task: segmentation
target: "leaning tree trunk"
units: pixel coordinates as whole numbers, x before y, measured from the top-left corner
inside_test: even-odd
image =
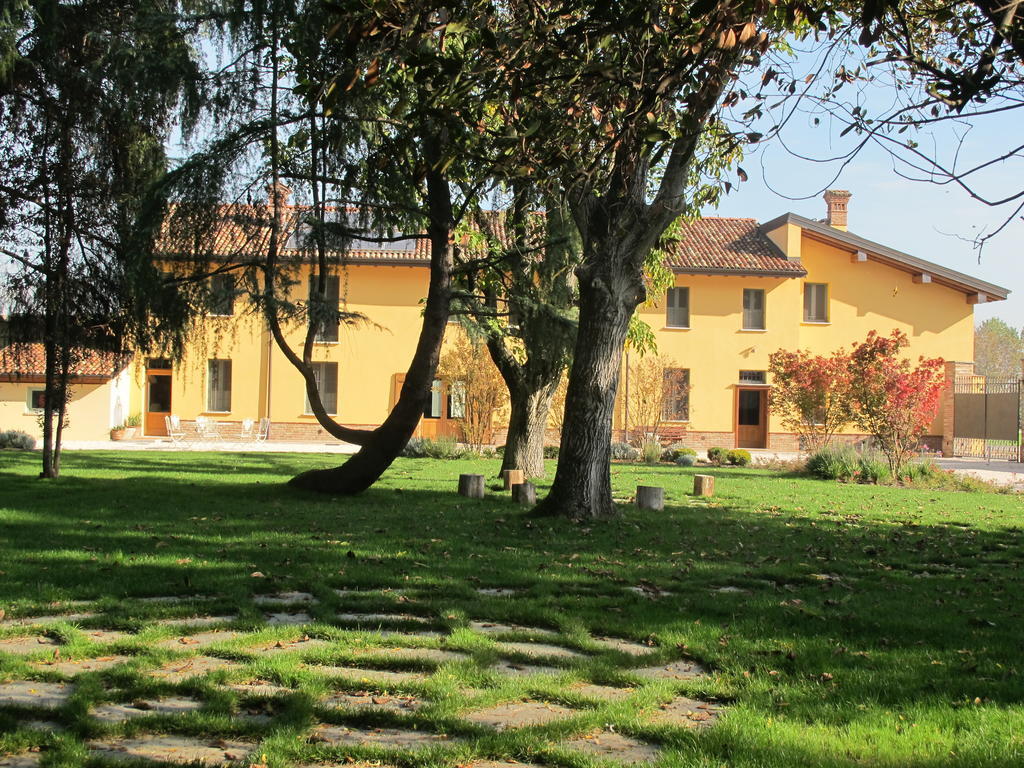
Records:
[[[616,512],[612,499],[610,479],[610,453],[613,412],[619,379],[622,354],[630,318],[643,299],[644,291],[639,275],[631,276],[622,259],[613,256],[603,260],[599,271],[589,265],[578,270],[580,297],[579,326],[573,361],[569,376],[559,460],[553,485],[547,497],[536,508],[537,514],[566,516],[577,520],[614,517]]]
[[[557,376],[553,382],[543,382],[538,386],[523,385],[509,388],[511,408],[507,435],[501,470],[516,469],[522,470],[526,478],[542,477],[545,473],[543,452],[551,402],[559,380]]]

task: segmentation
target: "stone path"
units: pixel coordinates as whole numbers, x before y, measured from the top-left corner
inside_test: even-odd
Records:
[[[313,695],[317,712],[329,719],[376,713],[398,715],[415,724],[434,695],[431,681],[450,677],[465,698],[488,697],[460,716],[465,723],[496,731],[547,726],[592,714],[595,706],[625,700],[640,692],[646,681],[690,681],[708,676],[706,668],[691,660],[664,661],[659,647],[623,638],[594,636],[587,652],[563,646],[568,639],[554,629],[480,620],[470,621],[469,629],[490,638],[497,653],[510,655],[485,668],[467,651],[447,646],[446,632],[412,627],[431,623],[431,619],[404,613],[340,612],[335,622],[361,630],[389,625],[385,645],[361,635],[348,641],[333,633],[329,639],[305,635],[281,640],[258,639],[258,634],[216,627],[238,620],[234,615],[204,616],[151,620],[146,626],[173,627],[183,634],[158,641],[153,645],[180,657],[144,674],[163,683],[188,685],[176,696],[172,691],[128,701],[113,678],[106,679],[108,701],[91,705],[87,717],[94,722],[116,726],[142,719],[125,737],[92,740],[86,745],[93,756],[111,759],[219,766],[258,757],[256,742],[146,733],[146,717],[184,718],[205,708],[207,695],[197,694],[197,682],[214,674],[227,675],[219,689],[239,697],[234,722],[272,726],[279,705],[271,699],[300,691],[261,677],[246,676],[247,662],[332,648],[362,658],[364,665],[300,663],[299,668],[326,679],[319,683],[340,689]],[[95,619],[96,613],[9,619],[25,631],[0,639],[0,655],[25,659],[34,670],[68,677],[105,670],[134,661],[132,655],[95,655],[91,658],[62,658],[60,640],[43,634],[45,626],[77,617]],[[333,748],[364,747],[410,750],[465,741],[428,729],[322,724],[314,726],[308,741]],[[636,765],[656,761],[661,753],[657,745],[608,730],[581,734],[557,742],[554,747],[589,758]],[[542,700],[540,690],[524,700],[493,702],[494,688],[482,683],[476,688],[460,685],[459,671],[472,668],[491,674],[490,681],[562,675],[573,706]],[[710,727],[722,716],[722,708],[714,703],[680,696],[636,711],[648,725],[692,730]],[[74,683],[13,680],[0,683],[0,710],[60,710],[71,700]],[[590,660],[638,680],[637,687],[619,687],[582,680]],[[278,607],[316,605],[312,592],[290,591],[253,596],[254,605]],[[101,647],[133,640],[137,635],[118,629],[80,628],[81,637]],[[268,626],[301,626],[316,622],[308,612],[283,610],[264,614]],[[0,756],[0,768],[38,768],[39,752]],[[461,764],[466,768],[541,768],[533,763],[480,759]],[[507,597],[522,590],[509,587],[489,587],[476,590],[490,597]],[[220,658],[215,647],[231,642],[242,660]],[[375,669],[396,661],[414,666],[424,664],[423,670]],[[64,730],[65,725],[38,721],[43,732]],[[385,590],[343,590],[344,594],[383,595]],[[136,602],[176,603],[178,598],[148,598]],[[413,685],[410,693],[387,693],[388,688]],[[33,727],[23,712],[17,723],[23,730]],[[452,662],[467,665],[447,672],[437,668]],[[382,764],[355,762],[337,763],[352,768]],[[545,665],[545,661],[574,664],[572,669]],[[58,719],[82,716],[66,712]]]
[[[91,612],[80,612],[71,614],[57,615],[48,615],[31,617],[13,618],[7,619],[0,621],[0,627],[23,627],[44,626],[64,622],[75,624],[83,621],[87,621],[96,618],[98,614]]]

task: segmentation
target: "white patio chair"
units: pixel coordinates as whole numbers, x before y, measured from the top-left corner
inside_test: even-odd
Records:
[[[217,423],[206,417],[201,416],[196,418],[196,429],[199,441],[220,442],[222,438],[219,431]]]
[[[255,442],[259,443],[266,442],[269,436],[271,420],[265,417],[260,419],[256,433]]]
[[[256,435],[255,429],[256,423],[254,419],[243,419],[241,423],[240,432],[240,441],[244,443],[245,442],[255,441]]]
[[[188,436],[181,425],[180,418],[175,415],[165,416],[165,424],[168,436],[169,436],[173,445],[179,447],[190,448],[190,441]]]

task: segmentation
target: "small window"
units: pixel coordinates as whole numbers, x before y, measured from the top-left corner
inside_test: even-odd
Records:
[[[429,398],[423,414],[425,418],[434,419],[440,419],[442,415],[442,381],[434,379]]]
[[[743,294],[743,330],[765,330],[766,326],[765,319],[765,291],[762,289],[744,289]]]
[[[689,288],[685,287],[668,288],[666,304],[666,326],[672,328],[690,328],[689,307]]]
[[[466,396],[465,382],[457,381],[451,383],[448,388],[447,405],[449,419],[458,419],[465,418]]]
[[[28,389],[27,406],[28,410],[32,412],[42,412],[45,407],[45,389]]]
[[[326,412],[333,415],[337,413],[338,393],[338,364],[334,362],[315,362],[311,364],[321,402]],[[305,414],[312,414],[312,408],[307,395],[305,401]]]
[[[338,315],[340,296],[340,278],[336,276],[327,276],[324,293],[321,299],[318,289],[319,285],[319,279],[317,275],[311,275],[309,281],[309,302],[310,322],[317,324],[317,333],[315,339],[317,343],[333,343],[339,341],[339,331],[340,323]]]
[[[804,322],[815,323],[829,323],[828,298],[828,284],[818,283],[804,283]]]
[[[172,370],[172,364],[171,360],[163,358],[147,358],[147,368],[157,370]]]
[[[739,375],[739,382],[742,384],[756,384],[763,385],[767,383],[767,375],[766,371],[760,370],[740,370]]]
[[[230,360],[224,360],[210,359],[208,364],[207,412],[231,412],[232,365]]]
[[[663,372],[662,418],[667,421],[689,421],[689,392],[690,388],[689,369],[666,368]]]
[[[217,316],[234,316],[235,288],[235,277],[231,275],[215,275],[210,280],[209,288],[210,292],[210,314]]]

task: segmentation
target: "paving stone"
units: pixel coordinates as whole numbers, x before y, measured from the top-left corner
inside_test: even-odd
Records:
[[[564,659],[574,659],[583,658],[583,654],[558,646],[540,643],[516,642],[502,642],[499,646],[499,650],[517,653],[536,658],[546,657]]]
[[[375,613],[352,613],[344,612],[336,614],[336,619],[341,622],[375,625],[385,623],[417,623],[421,624],[428,623],[429,620],[423,617],[407,614]]]
[[[487,726],[499,731],[514,728],[542,725],[558,720],[563,720],[576,714],[574,710],[559,705],[538,701],[521,701],[507,703],[469,713],[463,716],[465,720],[477,724]]]
[[[188,650],[208,647],[243,636],[241,632],[229,630],[215,630],[195,634],[169,638],[156,643],[155,647],[177,650]]]
[[[311,593],[298,591],[291,591],[287,592],[282,592],[269,595],[258,595],[253,597],[253,602],[258,605],[275,604],[279,603],[294,604],[310,604],[318,602]]]
[[[209,765],[221,765],[242,760],[252,752],[254,747],[251,743],[213,739],[199,739],[185,736],[169,735],[155,735],[136,738],[89,742],[88,747],[94,754],[116,760],[150,760],[183,764],[194,763]]]
[[[724,586],[722,587],[712,588],[711,591],[718,593],[727,594],[731,593],[738,594],[749,594],[749,590],[747,590],[733,586]]]
[[[478,632],[491,635],[518,633],[527,633],[540,636],[551,637],[557,636],[558,633],[552,630],[534,627],[488,622],[470,621],[469,627]]]
[[[38,707],[55,708],[63,705],[72,693],[73,687],[67,683],[56,683],[29,681],[17,681],[0,684],[0,706]]]
[[[369,692],[347,693],[340,692],[329,695],[323,702],[324,705],[337,708],[362,710],[371,709],[402,713],[415,712],[423,706],[423,702],[411,696],[398,696]]]
[[[152,623],[157,626],[188,628],[193,627],[203,627],[232,622],[238,618],[234,615],[226,616],[203,616],[175,619],[166,619],[158,620]]]
[[[610,686],[585,683],[587,684],[576,684],[572,685],[568,688],[568,692],[582,696],[587,698],[605,701],[616,701],[625,699],[631,696],[636,690],[632,688],[622,688]]]
[[[533,675],[547,675],[562,674],[564,670],[553,667],[527,664],[523,664],[506,660],[502,660],[497,663],[493,669],[500,674],[513,677],[523,677]]]
[[[339,726],[324,725],[317,728],[310,738],[311,742],[324,743],[334,746],[375,746],[398,749],[415,749],[452,741],[447,735],[428,732],[386,728],[380,728],[363,730]]]
[[[320,674],[333,677],[338,676],[361,682],[392,683],[419,682],[427,679],[428,675],[421,672],[382,670],[352,667],[311,665],[306,668]]]
[[[429,661],[439,664],[464,661],[470,658],[468,654],[456,651],[432,648],[378,647],[367,647],[358,649],[358,654],[374,655],[394,659],[418,661]]]
[[[608,637],[595,637],[594,642],[601,647],[608,650],[615,651],[635,656],[643,656],[652,653],[658,648],[640,643],[620,638]]]
[[[628,671],[634,675],[645,678],[652,679],[679,680],[689,680],[708,676],[707,671],[700,665],[695,662],[685,660],[681,660],[666,664],[631,670]]]
[[[296,640],[286,640],[278,641],[253,647],[250,651],[264,655],[273,655],[289,653],[300,653],[309,651],[318,648],[330,647],[334,643],[321,639],[304,637]]]
[[[121,631],[100,629],[96,630],[86,628],[83,632],[88,640],[100,644],[109,644],[116,643],[129,638],[135,637],[133,634]]]
[[[155,604],[174,603],[200,600],[209,600],[214,598],[209,596],[199,595],[179,595],[177,596],[157,596],[126,598],[140,603]]]
[[[56,672],[66,676],[71,676],[108,669],[131,660],[131,657],[119,655],[112,655],[86,659],[73,659],[38,662],[31,664],[35,669]]]
[[[269,613],[265,614],[266,623],[270,626],[287,626],[308,624],[314,621],[312,616],[305,612],[281,612],[277,613]]]
[[[395,590],[391,588],[334,588],[332,591],[341,598],[377,595],[391,595],[397,597],[401,597],[404,593],[400,590]]]
[[[465,768],[544,768],[543,766],[533,763],[522,763],[510,760],[506,761],[482,760],[484,761],[474,761],[466,764]]]
[[[48,734],[52,734],[63,733],[67,731],[67,727],[60,723],[48,720],[32,719],[19,721],[18,725],[22,728]]]
[[[242,665],[234,662],[207,656],[198,656],[187,659],[172,661],[149,673],[152,677],[174,683],[179,682],[193,677],[202,676],[214,671],[239,669]]]
[[[614,732],[598,732],[598,733],[580,737],[563,743],[562,746],[599,758],[615,760],[627,764],[636,764],[656,761],[660,756],[660,750],[656,746],[633,739]]]
[[[17,754],[0,755],[0,768],[34,768],[40,764],[41,758],[41,753],[26,752]]]
[[[484,596],[501,597],[512,596],[517,595],[523,591],[517,588],[501,587],[493,587],[491,588],[478,588],[474,591]]]
[[[708,702],[682,697],[678,697],[669,702],[662,705],[652,711],[648,716],[650,722],[660,725],[669,725],[682,728],[698,728],[710,726],[720,717],[721,708]]]
[[[182,697],[168,697],[170,698],[136,701],[128,704],[114,703],[99,705],[93,708],[90,713],[92,717],[102,722],[113,723],[119,723],[138,717],[154,715],[178,715],[197,711],[202,708],[203,703],[194,699]]]
[[[278,685],[262,680],[253,680],[245,682],[228,684],[223,687],[244,696],[259,697],[273,697],[294,692],[294,689]]]
[[[76,623],[96,618],[99,614],[92,612],[81,612],[69,614],[14,618],[0,621],[0,627],[11,626],[23,627],[48,625],[61,622]]]
[[[654,600],[664,597],[672,596],[673,592],[661,589],[652,585],[649,586],[646,585],[642,586],[635,586],[625,587],[626,590],[647,599]]]
[[[448,633],[436,630],[407,630],[405,631],[388,631],[382,632],[383,637],[388,640],[392,641],[403,638],[440,638],[447,637]]]
[[[14,655],[28,655],[46,652],[51,656],[60,643],[52,638],[41,636],[17,637],[0,639],[0,653],[6,653]]]
[[[347,761],[343,763],[316,763],[302,764],[295,767],[297,768],[396,768],[391,764],[384,763],[377,761],[360,761]]]

